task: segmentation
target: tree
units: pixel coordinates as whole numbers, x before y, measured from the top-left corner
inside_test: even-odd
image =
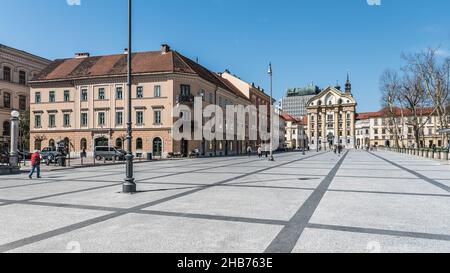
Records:
[[[398,117],[398,110],[401,103],[401,82],[397,72],[392,70],[386,70],[382,75],[380,79],[380,87],[382,94],[381,102],[383,107],[383,114],[384,122],[387,126],[389,133],[394,136],[395,143],[397,147],[400,147],[400,140],[402,124],[400,124],[403,119],[399,120]],[[403,116],[403,111],[401,111],[401,112]]]
[[[21,143],[22,151],[30,148],[30,111],[28,110],[26,111],[21,113],[19,120],[19,129],[21,133]]]
[[[435,113],[435,111],[428,111],[432,105],[429,98],[424,90],[423,85],[418,75],[409,73],[406,69],[401,89],[400,90],[400,98],[402,109],[405,108],[408,112],[408,119],[403,118],[406,125],[413,130],[416,147],[420,147],[420,140],[421,134],[423,137],[423,129],[430,120]]]
[[[427,96],[431,101],[434,109],[434,113],[437,117],[437,125],[440,130],[448,128],[448,118],[450,115],[449,109],[450,93],[449,87],[450,73],[450,59],[441,60],[437,54],[438,49],[429,48],[426,50],[412,55],[404,56],[408,63],[407,69],[417,76],[417,79],[424,91],[424,96]],[[445,143],[445,135],[442,136],[443,143]]]

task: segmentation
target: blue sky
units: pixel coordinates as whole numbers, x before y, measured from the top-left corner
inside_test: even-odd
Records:
[[[354,94],[359,102],[358,111],[374,111],[379,109],[379,76],[386,68],[397,68],[402,65],[401,52],[412,53],[430,46],[435,47],[440,46],[442,55],[450,55],[450,0],[381,0],[381,6],[369,6],[366,0],[134,0],[134,49],[139,51],[158,50],[161,43],[168,43],[175,49],[192,59],[199,58],[200,63],[215,71],[230,70],[245,80],[256,83],[268,90],[267,67],[270,60],[274,64],[274,93],[277,98],[281,97],[288,87],[303,86],[313,82],[322,87],[335,84],[338,79],[343,86],[347,70],[350,71]],[[81,0],[81,6],[69,6],[66,0],[0,0],[2,8],[0,19],[0,43],[31,52],[51,59],[72,57],[75,52],[89,52],[94,55],[120,53],[127,45],[127,33],[126,0]]]

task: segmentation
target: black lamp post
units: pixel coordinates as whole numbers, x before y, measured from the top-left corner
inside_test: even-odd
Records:
[[[128,49],[127,53],[128,65],[127,86],[128,90],[128,102],[127,107],[128,111],[127,124],[127,137],[126,135],[127,143],[126,168],[126,176],[125,181],[123,185],[123,193],[136,193],[136,185],[135,180],[133,176],[133,165],[132,142],[132,98],[131,94],[132,90],[132,31],[132,0],[128,0]]]
[[[274,161],[273,150],[273,106],[273,74],[272,65],[270,62],[268,72],[270,80],[270,156],[269,161]]]

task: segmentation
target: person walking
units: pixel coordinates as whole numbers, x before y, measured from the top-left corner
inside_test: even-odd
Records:
[[[31,159],[31,170],[29,174],[29,178],[32,179],[34,173],[36,172],[37,176],[38,180],[39,179],[41,178],[40,173],[40,166],[41,162],[40,155],[39,151],[35,151],[32,156]]]
[[[247,150],[248,157],[251,157],[252,149],[250,145],[249,147],[248,145]]]
[[[450,153],[450,141],[449,139],[447,146],[447,148],[449,151]]]
[[[262,149],[260,145],[258,148],[258,152],[257,150],[258,154],[258,157],[261,158],[262,158]]]

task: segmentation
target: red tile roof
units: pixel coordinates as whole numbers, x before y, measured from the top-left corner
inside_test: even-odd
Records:
[[[377,112],[368,112],[358,113],[356,117],[356,119],[361,120],[365,120],[371,118],[379,118],[387,116],[390,112],[388,108],[384,108]],[[434,109],[435,108],[421,108],[423,109],[419,109],[418,113],[424,115],[429,115],[433,113]],[[400,117],[402,114],[402,109],[400,108],[395,108],[394,107],[393,112],[395,115]],[[412,110],[407,109],[403,109],[403,115],[406,116],[412,116],[413,114]]]
[[[280,112],[279,116],[286,121],[289,121],[297,123],[303,125],[307,125],[308,119],[307,115],[300,119],[295,117],[294,117],[283,111]]]
[[[113,76],[125,76],[127,72],[127,54],[117,54],[115,55],[99,56],[83,58],[61,59],[53,62],[30,82],[60,81],[82,78],[89,78]],[[244,98],[247,98],[230,82],[220,77],[206,68],[179,53],[175,51],[169,51],[165,53],[161,51],[151,51],[149,52],[132,53],[132,68],[133,74],[156,73],[183,73],[195,75],[215,85]]]

